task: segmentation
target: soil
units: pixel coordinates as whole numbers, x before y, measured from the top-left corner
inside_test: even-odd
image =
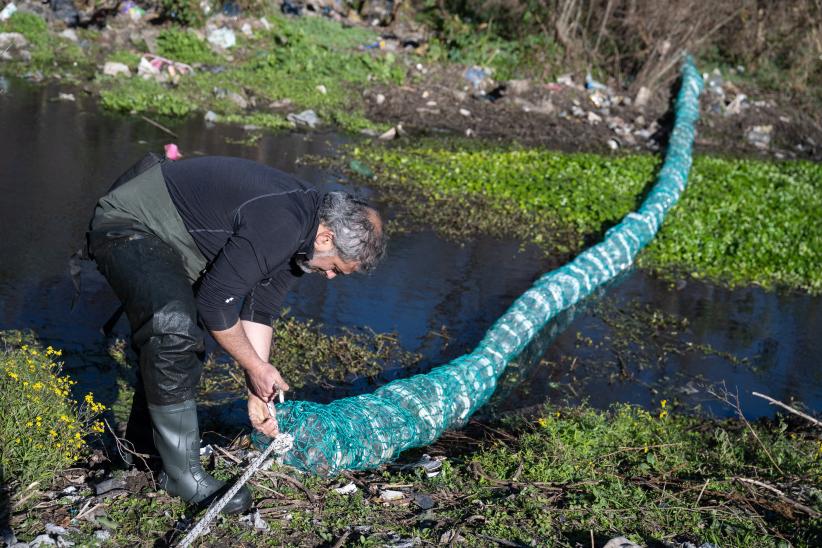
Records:
[[[513,90],[503,82],[491,87],[487,94],[474,92],[461,71],[452,67],[428,67],[425,74],[416,73],[415,85],[375,88],[366,92],[367,116],[376,121],[400,124],[410,134],[457,134],[491,140],[516,141],[527,146],[542,146],[566,152],[608,152],[614,150],[612,140],[616,142],[618,149],[656,151],[664,144],[672,123],[671,98],[678,85],[652,98],[644,108],[623,104],[604,109],[597,109],[585,88],[566,85],[528,83],[525,91]],[[752,98],[748,107],[735,115],[716,112],[719,99],[706,90],[702,97],[701,117],[697,126],[696,153],[781,159],[822,160],[822,125],[802,107],[794,106],[790,98],[761,93],[755,89],[729,85],[733,90]],[[773,126],[771,145],[760,149],[746,139],[746,133],[755,126]],[[652,136],[648,139],[636,138],[634,143],[610,129],[609,125],[623,126],[630,123],[635,129],[649,129]],[[593,123],[571,112],[575,107],[586,112],[592,111],[603,120]],[[380,93],[385,99],[378,101]]]

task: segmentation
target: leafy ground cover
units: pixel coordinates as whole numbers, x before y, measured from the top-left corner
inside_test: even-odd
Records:
[[[211,545],[246,543],[260,546],[329,544],[379,546],[417,538],[424,544],[575,546],[577,541],[589,545],[593,536],[599,545],[612,536],[625,535],[640,543],[658,545],[662,542],[712,542],[721,546],[815,546],[822,540],[820,439],[805,426],[783,420],[750,424],[739,421],[716,422],[677,414],[664,399],[652,413],[622,404],[606,412],[583,407],[568,409],[544,409],[531,418],[514,417],[497,424],[472,423],[465,433],[452,433],[426,451],[442,462],[440,474],[430,477],[421,470],[384,469],[327,479],[300,476],[282,467],[260,472],[251,482],[263,529],[233,517],[219,517],[203,541]],[[115,545],[132,545],[157,540],[173,544],[193,521],[185,506],[154,490],[148,480],[138,489],[103,499],[93,516],[73,521],[66,511],[66,522],[75,528],[68,538],[81,543],[91,542],[93,532],[104,527]],[[239,474],[253,454],[239,444],[208,458],[206,464],[218,477],[229,478]],[[86,489],[75,502],[63,501],[70,508],[96,498]],[[339,494],[333,489],[353,482],[357,489],[354,494]],[[20,535],[24,537],[26,520],[21,520]]]
[[[648,155],[604,156],[589,154],[570,154],[508,146],[482,147],[470,144],[427,142],[395,147],[362,147],[351,150],[357,166],[372,166],[376,174],[368,184],[386,189],[390,204],[399,209],[397,222],[401,227],[432,225],[446,235],[459,238],[482,232],[500,236],[511,236],[542,245],[550,254],[575,254],[586,245],[599,241],[603,233],[640,204],[644,193],[653,182],[660,159]],[[764,161],[697,156],[694,163],[688,187],[678,206],[674,207],[654,242],[639,258],[643,266],[678,275],[685,273],[734,285],[754,283],[767,287],[795,287],[814,293],[822,292],[822,231],[814,220],[822,217],[822,165],[799,161],[771,163]],[[403,199],[410,190],[422,197],[415,201]]]
[[[194,32],[172,27],[162,31],[157,40],[160,53],[168,58],[192,64],[196,71],[179,79],[171,86],[157,81],[98,76],[103,105],[113,110],[147,112],[171,116],[183,116],[195,110],[211,110],[230,122],[250,124],[268,128],[290,127],[284,115],[266,108],[272,102],[288,100],[289,108],[312,109],[326,122],[332,122],[346,129],[353,130],[376,126],[364,118],[357,91],[368,83],[402,83],[405,73],[393,54],[359,50],[360,46],[374,41],[378,36],[368,29],[354,28],[347,29],[332,21],[321,18],[288,19],[273,15],[268,17],[269,29],[258,29],[252,37],[239,36],[240,45],[231,52],[232,57],[212,51],[204,39]],[[138,58],[128,57],[136,51],[116,51],[110,59],[131,60],[131,69],[136,71]]]

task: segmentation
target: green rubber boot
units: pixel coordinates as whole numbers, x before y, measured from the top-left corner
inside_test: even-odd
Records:
[[[157,483],[172,496],[177,496],[188,502],[204,507],[221,496],[227,489],[225,482],[217,480],[204,470],[200,462],[199,445],[200,441],[195,400],[188,400],[182,403],[162,406],[148,405],[153,425],[154,441],[163,463],[163,470]],[[227,514],[234,514],[244,512],[251,506],[252,501],[251,492],[244,486],[221,511]]]

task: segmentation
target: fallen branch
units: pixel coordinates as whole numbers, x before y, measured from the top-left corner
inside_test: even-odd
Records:
[[[765,489],[775,494],[783,501],[793,506],[814,518],[819,517],[821,514],[817,511],[801,503],[790,498],[783,492],[777,488],[760,481],[752,479],[739,477],[732,477],[733,480],[743,483],[757,486]]]
[[[822,427],[822,422],[782,402],[774,399],[766,395],[756,392],[752,392],[752,395],[769,401],[771,405],[776,405],[781,407],[792,413],[797,415],[809,421],[813,424],[819,427]]]

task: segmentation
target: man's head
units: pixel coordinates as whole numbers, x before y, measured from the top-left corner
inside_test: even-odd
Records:
[[[319,210],[319,224],[314,243],[314,253],[312,259],[298,261],[298,265],[306,272],[322,272],[329,280],[340,274],[349,274],[357,271],[366,272],[373,269],[385,253],[386,243],[382,220],[378,212],[363,202],[355,199],[349,194],[341,192],[330,192],[323,197]]]

